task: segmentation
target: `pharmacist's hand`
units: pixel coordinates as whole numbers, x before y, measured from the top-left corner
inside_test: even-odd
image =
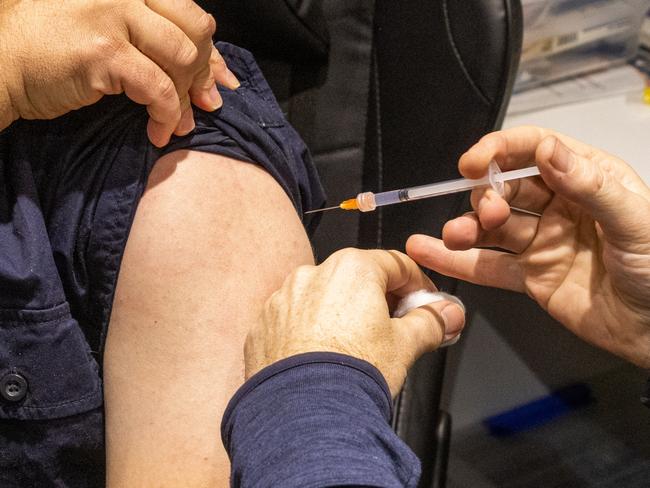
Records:
[[[625,162],[604,152],[552,131],[534,127],[520,127],[487,135],[461,157],[459,167],[465,177],[476,178],[485,174],[490,160],[494,159],[504,171],[537,164],[542,176],[507,183],[505,201],[492,190],[474,191],[471,199],[474,212],[448,222],[443,229],[443,241],[425,236],[412,236],[407,244],[407,253],[421,264],[444,274],[479,284],[527,293],[554,317],[581,338],[643,367],[650,368],[650,189]],[[539,213],[540,217],[510,210],[508,205]],[[501,248],[507,252],[481,248]]]
[[[336,352],[366,360],[378,368],[385,378],[394,396],[399,392],[409,368],[420,355],[437,348],[445,335],[462,329],[464,322],[464,311],[457,305],[446,300],[414,309],[399,319],[390,317],[389,302],[410,292],[422,289],[435,290],[434,286],[413,261],[405,255],[396,251],[346,249],[335,253],[319,266],[301,266],[288,276],[282,287],[269,298],[259,321],[250,331],[245,344],[246,379],[274,362],[300,353],[322,351]]]
[[[2,64],[0,75],[0,124],[0,130],[18,118],[33,119],[51,119],[78,108],[95,103],[104,95],[124,93],[135,102],[146,105],[149,114],[148,135],[154,145],[164,146],[172,134],[185,135],[194,125],[190,101],[202,109],[211,111],[221,106],[221,99],[215,87],[215,81],[232,88],[239,84],[213,46],[211,37],[215,30],[215,20],[190,0],[107,0],[101,1],[75,0],[58,1],[52,0],[31,1],[24,0],[0,3],[0,57]]]

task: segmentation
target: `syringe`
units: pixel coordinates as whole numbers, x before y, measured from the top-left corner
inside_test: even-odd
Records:
[[[359,210],[363,212],[374,211],[377,207],[460,192],[483,186],[490,186],[502,196],[504,196],[505,190],[504,182],[538,175],[540,174],[538,166],[534,166],[505,172],[501,172],[499,166],[495,161],[491,161],[488,167],[488,173],[485,177],[478,179],[471,179],[463,178],[408,188],[377,193],[369,192],[359,193],[356,198],[345,200],[336,206],[305,212],[306,214],[340,208],[346,210]]]

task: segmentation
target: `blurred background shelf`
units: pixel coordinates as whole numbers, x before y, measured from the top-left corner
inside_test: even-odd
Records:
[[[449,350],[442,404],[452,414],[453,426],[448,487],[455,488],[566,488],[632,488],[650,486],[650,411],[639,403],[639,399],[647,373],[579,340],[550,318],[527,296],[462,283],[457,293],[468,306],[470,320],[460,342]],[[650,184],[650,106],[643,101],[646,77],[629,63],[627,56],[622,62],[611,64],[607,70],[595,71],[525,90],[520,88],[513,97],[503,127],[534,125],[551,128],[616,155],[628,162],[646,182]],[[573,411],[539,427],[504,438],[491,437],[482,423],[484,419],[545,396],[554,390],[576,382],[587,384],[596,400],[592,405]],[[551,14],[542,10],[550,4],[569,3],[565,2],[523,2],[543,9],[536,13],[538,20]],[[646,24],[647,38],[650,43],[650,25]],[[610,6],[622,2],[610,1]]]

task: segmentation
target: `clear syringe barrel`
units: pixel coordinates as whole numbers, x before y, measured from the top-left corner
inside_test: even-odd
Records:
[[[503,197],[505,188],[503,183],[506,181],[539,175],[539,169],[535,166],[501,173],[496,161],[491,161],[488,168],[488,175],[479,179],[471,179],[463,178],[397,190],[377,193],[367,192],[358,194],[356,201],[358,209],[363,212],[372,211],[381,206],[444,195],[470,190],[474,188],[489,185]]]

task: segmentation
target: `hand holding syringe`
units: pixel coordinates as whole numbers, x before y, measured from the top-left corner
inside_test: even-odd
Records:
[[[346,210],[359,210],[363,212],[373,211],[378,207],[415,200],[428,198],[470,190],[477,187],[490,186],[502,196],[504,195],[504,182],[538,175],[540,174],[539,168],[535,166],[505,172],[501,172],[496,162],[492,161],[489,165],[487,176],[479,179],[471,179],[463,178],[403,189],[377,193],[369,192],[359,193],[356,198],[346,200],[336,206],[305,212],[306,214],[340,208]]]

